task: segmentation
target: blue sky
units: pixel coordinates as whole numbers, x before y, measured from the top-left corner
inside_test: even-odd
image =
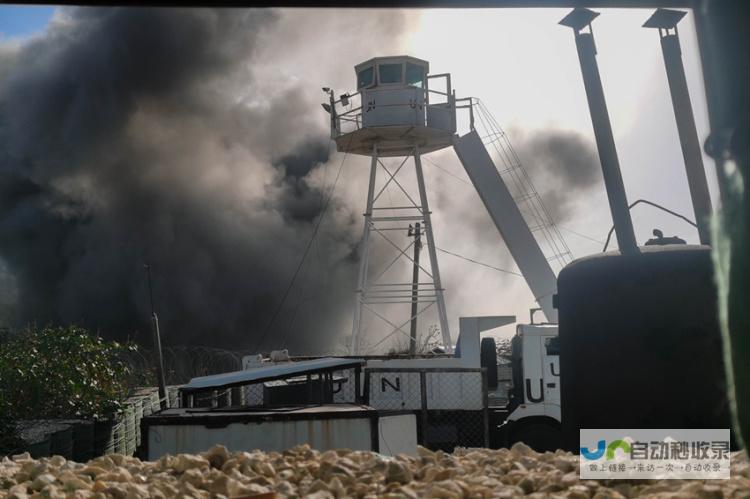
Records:
[[[55,6],[38,6],[16,5],[2,5],[0,8],[0,38],[26,37],[45,28],[51,19],[56,8]]]

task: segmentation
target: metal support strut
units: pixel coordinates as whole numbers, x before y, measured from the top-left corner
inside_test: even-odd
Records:
[[[375,184],[378,160],[378,154],[377,143],[373,147],[368,190],[366,210],[364,214],[365,220],[362,239],[362,258],[361,258],[358,278],[357,295],[354,314],[354,319],[352,335],[352,341],[350,349],[350,354],[355,355],[359,353],[360,339],[360,330],[363,295],[366,286],[369,251],[369,239],[373,209],[373,204]]]
[[[638,249],[630,214],[613,134],[596,58],[596,49],[592,32],[580,32],[585,27],[591,28],[591,21],[600,14],[584,8],[576,8],[559,23],[573,29],[585,89],[592,121],[594,133],[601,164],[604,181],[619,247],[622,253],[637,253]]]
[[[697,132],[681,54],[680,44],[676,24],[685,16],[685,12],[659,8],[645,23],[644,28],[658,28],[668,82],[682,151],[695,218],[698,228],[700,243],[710,245],[710,220],[712,209],[706,175],[702,159],[702,152]]]
[[[415,332],[409,332],[404,326],[416,323],[415,319],[433,305],[436,305],[444,347],[447,352],[453,352],[437,258],[419,148],[415,147],[393,172],[380,160],[377,146],[373,146],[362,242],[362,249],[350,348],[350,355],[362,354],[361,338],[363,326],[363,308],[367,310],[390,327],[391,331],[368,348],[373,349],[398,332],[408,338],[410,346],[414,345]],[[393,226],[409,221],[415,222],[426,239],[429,258],[429,270],[421,265],[418,258],[412,258],[407,251],[417,241],[413,238],[406,247],[402,247],[389,235],[394,231],[400,232],[402,228]],[[371,236],[373,232],[399,253],[372,278],[369,274]],[[404,168],[411,155],[413,159],[419,193],[419,201],[415,200],[395,177]],[[412,275],[412,282],[380,282],[396,262],[405,259],[409,260],[416,275]],[[389,185],[395,185],[408,199],[410,206],[374,206]],[[397,304],[409,304],[411,312],[406,320],[401,322],[392,320]],[[375,188],[379,165],[387,175],[386,182],[376,194]],[[374,216],[375,210],[391,210],[406,214],[398,216]],[[418,272],[423,272],[427,279],[418,279]]]
[[[440,276],[430,214],[422,170],[421,159],[418,148],[415,148],[414,158],[423,216],[424,216],[425,233],[428,244],[428,252],[430,260],[433,280],[437,296],[437,301],[438,311],[444,347],[451,352],[451,340],[448,327],[448,323],[444,301],[444,296]]]

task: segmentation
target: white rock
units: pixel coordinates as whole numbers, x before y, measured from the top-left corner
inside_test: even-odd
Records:
[[[32,482],[30,486],[32,490],[38,491],[42,490],[46,486],[52,484],[56,482],[56,477],[52,474],[48,473],[44,473],[36,477]]]

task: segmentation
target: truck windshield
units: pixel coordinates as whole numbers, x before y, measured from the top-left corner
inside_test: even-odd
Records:
[[[559,337],[556,336],[545,339],[545,346],[547,355],[559,355]]]

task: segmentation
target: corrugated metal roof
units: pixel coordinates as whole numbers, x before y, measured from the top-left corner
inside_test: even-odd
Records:
[[[322,358],[307,361],[293,362],[254,369],[237,371],[208,376],[192,378],[189,383],[183,386],[181,390],[197,390],[235,386],[256,382],[269,381],[295,375],[301,375],[330,370],[335,368],[342,369],[351,368],[365,364],[364,359],[332,358]]]

